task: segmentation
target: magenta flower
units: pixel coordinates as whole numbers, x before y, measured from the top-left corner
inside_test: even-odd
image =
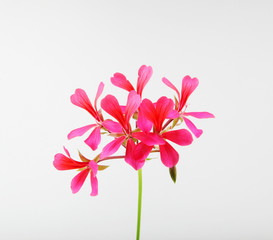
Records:
[[[86,144],[91,147],[92,150],[96,150],[101,141],[101,135],[100,128],[105,127],[108,131],[113,132],[120,131],[121,129],[117,123],[111,120],[106,120],[104,121],[103,117],[100,111],[97,110],[97,101],[101,94],[103,90],[104,86],[105,85],[101,82],[98,88],[98,90],[95,98],[94,107],[92,105],[87,95],[84,90],[80,89],[76,89],[75,93],[71,97],[71,101],[73,104],[82,108],[89,112],[95,120],[96,122],[95,124],[91,124],[71,131],[68,135],[69,140],[73,138],[78,136],[82,136],[85,133],[92,128],[94,128],[94,129],[89,136],[85,141]]]
[[[152,75],[153,71],[151,66],[142,65],[139,69],[138,74],[137,87],[136,91],[135,89],[130,82],[131,81],[128,81],[124,75],[120,73],[115,73],[113,77],[111,79],[112,84],[116,86],[126,90],[129,92],[133,90],[135,90],[142,98],[142,93],[144,88],[150,79]]]
[[[134,141],[132,139],[132,131],[130,123],[130,119],[139,107],[141,100],[139,95],[133,90],[128,95],[127,103],[125,107],[124,114],[120,105],[115,97],[111,95],[107,95],[101,102],[101,108],[117,120],[120,126],[121,131],[115,133],[116,138],[105,146],[102,151],[100,155],[100,159],[105,158],[115,153],[120,147],[123,143],[126,144],[126,148],[125,161],[137,170],[141,168],[143,165],[147,156],[148,156],[153,147],[143,144],[139,144],[135,145]]]
[[[89,173],[90,173],[91,186],[92,188],[91,196],[95,196],[98,195],[98,181],[96,176],[97,174],[98,169],[98,165],[96,161],[87,159],[80,154],[80,156],[83,161],[84,162],[79,162],[72,159],[67,149],[64,147],[65,153],[66,151],[67,156],[63,155],[64,154],[59,153],[55,155],[53,164],[56,169],[59,170],[65,170],[78,169],[81,171],[72,179],[71,184],[71,189],[73,194],[77,193],[81,188],[85,181]]]
[[[185,76],[182,81],[182,84],[181,95],[178,90],[167,78],[163,78],[162,80],[165,84],[176,92],[178,96],[178,101],[176,104],[175,109],[180,113],[180,117],[182,117],[185,122],[186,125],[197,138],[200,137],[203,132],[202,130],[197,128],[186,116],[191,116],[193,117],[202,119],[203,118],[214,118],[214,115],[208,112],[185,112],[186,110],[186,104],[189,97],[192,93],[197,87],[199,83],[198,79],[196,78],[192,78],[189,76]]]
[[[177,163],[179,159],[179,155],[175,149],[166,141],[166,139],[171,141],[181,146],[185,146],[191,144],[193,140],[191,134],[185,129],[175,130],[164,132],[162,127],[163,123],[167,117],[172,111],[174,107],[174,104],[172,100],[165,97],[161,97],[154,105],[149,99],[144,99],[140,106],[139,111],[143,117],[147,119],[152,123],[153,127],[153,132],[150,132],[151,128],[151,125],[148,125],[146,120],[143,124],[142,119],[138,119],[137,123],[139,127],[143,132],[134,132],[132,136],[136,138],[146,145],[150,146],[159,145],[161,161],[165,166],[170,168],[174,167]],[[176,117],[179,117],[178,112]]]

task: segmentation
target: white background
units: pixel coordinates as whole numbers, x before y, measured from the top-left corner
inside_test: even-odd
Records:
[[[52,239],[135,239],[137,208],[137,173],[122,160],[110,161],[111,167],[99,174],[99,197],[91,198],[89,179],[78,194],[72,195],[70,188],[70,182],[76,171],[57,171],[52,164],[55,154],[63,151],[61,146],[66,145],[75,159],[79,148],[90,159],[96,154],[81,142],[88,136],[69,141],[65,138],[72,129],[92,123],[92,119],[88,113],[70,103],[70,96],[77,87],[84,88],[93,103],[99,81],[106,83],[102,98],[110,93],[118,96],[123,105],[127,93],[111,85],[110,78],[115,72],[122,72],[136,86],[138,68],[143,64],[153,66],[154,74],[144,91],[144,96],[154,100],[163,95],[173,98],[174,93],[160,81],[165,76],[180,89],[182,77],[188,74],[199,79],[200,85],[190,98],[188,111],[209,111],[216,115],[215,119],[194,121],[198,127],[204,130],[204,134],[189,147],[179,148],[180,158],[177,183],[173,184],[166,169],[158,158],[148,162],[143,168],[143,207],[141,233],[142,239],[216,239],[273,239],[273,229],[272,119],[273,59],[273,6],[272,1],[66,1],[0,1],[0,162],[0,239],[25,239],[29,240]],[[111,139],[104,138],[102,146]]]

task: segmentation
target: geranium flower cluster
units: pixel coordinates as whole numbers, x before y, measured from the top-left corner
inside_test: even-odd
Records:
[[[185,76],[182,80],[182,87],[180,92],[168,79],[162,78],[163,83],[175,91],[176,95],[174,101],[166,96],[162,96],[155,102],[143,97],[143,90],[150,79],[152,75],[152,67],[143,65],[138,72],[137,85],[135,89],[122,73],[115,73],[111,80],[112,84],[127,91],[128,93],[127,102],[125,106],[120,104],[116,97],[110,94],[105,96],[101,101],[100,108],[97,107],[99,98],[103,92],[104,84],[100,82],[94,102],[93,106],[85,91],[81,89],[76,89],[75,93],[71,96],[71,102],[75,105],[84,109],[93,116],[93,122],[88,125],[75,129],[68,134],[68,139],[81,136],[92,130],[90,134],[84,142],[95,152],[101,142],[101,136],[107,136],[113,138],[110,142],[104,146],[101,152],[95,155],[94,159],[88,159],[79,152],[80,161],[73,160],[65,147],[64,149],[66,156],[61,153],[56,154],[53,163],[55,168],[59,170],[67,170],[76,169],[80,172],[72,179],[71,188],[73,193],[78,193],[90,172],[91,185],[92,189],[91,196],[96,196],[98,193],[98,184],[97,175],[98,171],[104,170],[109,166],[101,165],[104,160],[114,160],[118,158],[124,158],[126,163],[130,165],[136,170],[141,169],[151,153],[159,153],[161,161],[165,166],[169,168],[172,179],[175,181],[176,177],[176,171],[175,167],[179,160],[179,155],[172,145],[173,143],[183,147],[191,144],[193,140],[191,132],[198,138],[202,134],[202,130],[196,127],[189,117],[200,118],[214,118],[213,114],[206,112],[186,112],[188,98],[198,85],[198,79]],[[124,151],[124,155],[113,156],[121,147]],[[114,119],[104,119],[104,112],[108,113]],[[183,122],[189,130],[178,128]]]

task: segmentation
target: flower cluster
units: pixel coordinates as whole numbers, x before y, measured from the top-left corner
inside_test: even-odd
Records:
[[[160,97],[154,104],[151,100],[142,97],[143,90],[150,79],[152,75],[152,67],[143,65],[138,72],[137,85],[135,89],[122,73],[115,73],[111,80],[112,84],[127,91],[128,95],[126,105],[121,105],[115,96],[109,94],[101,100],[100,108],[97,107],[98,100],[102,93],[104,88],[104,83],[100,82],[93,106],[91,103],[85,91],[81,89],[76,89],[75,93],[71,96],[71,102],[75,105],[84,109],[91,114],[94,120],[91,124],[75,129],[68,134],[68,139],[81,136],[92,129],[91,133],[84,142],[95,152],[101,142],[101,138],[102,134],[113,138],[94,159],[88,159],[79,152],[80,161],[73,160],[65,147],[66,156],[60,153],[56,154],[53,162],[55,169],[62,170],[78,169],[79,173],[72,179],[71,186],[72,192],[75,193],[79,191],[90,172],[92,192],[90,196],[96,196],[98,192],[97,172],[105,169],[109,166],[99,164],[105,160],[122,158],[137,171],[142,168],[150,153],[159,153],[162,163],[169,168],[172,179],[175,181],[176,177],[176,171],[175,167],[179,160],[179,154],[170,143],[171,142],[181,146],[186,146],[191,144],[193,140],[191,132],[198,138],[202,134],[202,130],[197,128],[194,124],[188,117],[201,118],[213,118],[213,114],[206,112],[186,112],[188,98],[199,84],[198,79],[187,76],[183,77],[181,92],[166,78],[162,79],[163,83],[175,91],[177,95],[173,100],[164,96]],[[124,148],[124,155],[118,156],[113,156],[120,148]],[[104,111],[114,118],[112,119],[104,119]],[[188,129],[176,129],[184,122]],[[131,124],[135,120],[135,124]]]

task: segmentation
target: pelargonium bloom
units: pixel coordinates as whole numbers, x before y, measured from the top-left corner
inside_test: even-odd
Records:
[[[139,107],[141,101],[140,96],[133,89],[129,94],[125,108],[124,115],[120,105],[117,99],[113,95],[108,95],[101,101],[101,105],[102,109],[116,119],[120,125],[121,131],[114,133],[115,139],[106,145],[103,149],[100,155],[100,159],[105,158],[115,153],[120,147],[123,143],[127,141],[125,160],[128,163],[132,166],[137,170],[142,167],[146,158],[151,151],[152,147],[143,144],[139,144],[135,145],[135,144],[131,138],[132,136],[132,131],[130,123],[130,119]],[[143,154],[138,154],[139,151]]]
[[[191,116],[193,117],[202,119],[203,118],[214,118],[214,115],[208,112],[185,112],[186,110],[186,104],[189,97],[192,93],[197,87],[199,83],[198,79],[196,78],[192,78],[189,76],[185,76],[182,81],[181,95],[178,90],[168,79],[164,77],[162,80],[165,84],[176,92],[178,97],[178,101],[175,106],[175,109],[180,113],[180,117],[182,117],[185,122],[186,125],[197,138],[200,137],[203,132],[202,130],[197,128],[193,123],[193,122],[189,120],[186,116]]]
[[[111,79],[112,84],[116,86],[126,90],[129,92],[133,90],[135,90],[142,98],[142,93],[144,88],[150,79],[152,75],[153,71],[151,66],[142,65],[139,69],[138,72],[137,88],[135,89],[130,82],[131,81],[128,81],[124,75],[120,73],[115,73],[113,77]]]
[[[151,125],[147,125],[146,122],[143,125],[142,119],[138,119],[137,123],[142,132],[137,132],[133,133],[133,137],[139,140],[146,145],[150,146],[159,145],[160,155],[162,163],[167,167],[171,168],[175,166],[179,159],[179,155],[175,149],[165,140],[171,141],[181,146],[185,146],[192,143],[193,139],[189,131],[185,129],[175,130],[168,131],[164,132],[162,126],[167,117],[172,111],[174,107],[174,102],[166,97],[162,97],[154,104],[148,99],[144,99],[141,104],[139,110],[144,118],[148,119],[152,123],[153,127],[153,132],[150,132],[151,128]],[[177,117],[179,116],[177,112]]]
[[[72,179],[71,184],[71,189],[73,194],[77,193],[81,188],[85,181],[89,173],[90,173],[91,186],[92,188],[91,196],[95,196],[98,195],[98,187],[97,172],[99,167],[96,161],[87,159],[79,153],[81,158],[83,162],[79,162],[72,159],[68,150],[64,147],[65,153],[66,151],[67,156],[63,155],[64,154],[59,153],[55,155],[53,164],[56,169],[59,170],[67,170],[78,169],[81,171]],[[106,168],[102,165],[102,169]]]
[[[89,136],[85,141],[86,144],[91,147],[92,150],[96,150],[101,141],[101,134],[100,129],[103,127],[107,129],[108,131],[112,132],[119,131],[121,130],[119,126],[117,123],[111,120],[104,120],[102,115],[100,111],[98,111],[97,106],[97,101],[100,96],[102,93],[104,86],[105,85],[101,82],[98,88],[94,103],[94,108],[90,101],[85,91],[81,89],[76,89],[75,93],[71,97],[71,101],[73,104],[82,108],[89,112],[95,120],[97,122],[94,124],[92,124],[72,130],[68,135],[68,139],[71,139],[78,136],[82,136],[85,133],[92,128],[94,128],[94,129]]]

